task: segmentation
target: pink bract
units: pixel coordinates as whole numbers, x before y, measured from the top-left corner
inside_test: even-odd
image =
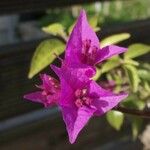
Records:
[[[93,30],[88,23],[85,11],[83,10],[82,10],[74,27],[69,39],[67,43],[65,56],[65,60],[69,67],[78,67],[82,68],[85,67],[90,66],[93,68],[95,64],[99,63],[115,55],[125,52],[127,49],[125,48],[113,45],[107,46],[103,48],[100,48],[100,43],[98,38],[96,34]]]
[[[42,85],[36,87],[40,88],[39,89],[39,91],[34,92],[24,95],[24,98],[30,100],[34,102],[41,103],[46,107],[53,106],[51,105],[57,104],[60,94],[60,86],[57,80],[50,76],[45,74],[43,74],[42,76],[41,74]]]
[[[87,124],[91,117],[96,116],[100,116],[110,110],[114,107],[125,98],[129,95],[125,93],[118,94],[114,94],[111,90],[106,90],[104,89],[94,81],[90,78],[94,76],[96,70],[95,65],[100,62],[109,58],[114,55],[116,55],[124,52],[128,49],[112,45],[101,48],[100,47],[99,41],[95,33],[89,25],[87,21],[86,14],[84,10],[82,10],[73,30],[67,43],[65,55],[65,59],[62,63],[61,69],[51,64],[51,67],[57,75],[59,77],[60,83],[55,79],[45,74],[41,76],[42,84],[43,85],[37,86],[40,89],[36,92],[34,92],[26,95],[23,97],[34,102],[42,103],[46,107],[53,106],[51,105],[57,104],[61,110],[68,134],[70,143],[74,143],[79,133],[86,124]]]
[[[68,133],[69,139],[71,143],[74,143],[78,135],[81,130],[86,124],[92,116],[97,115],[95,116],[100,116],[110,110],[114,107],[121,101],[128,96],[125,93],[121,94],[115,94],[100,87],[95,81],[91,80],[90,80],[84,75],[84,71],[81,69],[74,69],[74,70],[67,67],[62,66],[61,68],[57,68],[57,67],[52,65],[51,67],[58,76],[60,80],[61,88],[60,98],[59,105],[61,109],[64,121],[65,122]]]

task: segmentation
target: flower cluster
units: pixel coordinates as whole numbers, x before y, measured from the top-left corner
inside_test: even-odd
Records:
[[[41,89],[37,92],[25,95],[24,98],[36,102],[42,103],[46,108],[54,104],[58,105],[62,113],[63,119],[66,125],[67,133],[68,131],[69,141],[72,143],[74,143],[78,135],[81,130],[86,124],[92,116],[100,116],[110,110],[117,105],[122,100],[128,96],[124,93],[119,94],[115,94],[110,90],[105,90],[98,84],[94,81],[92,79],[96,72],[96,68],[95,65],[112,56],[118,54],[125,52],[128,49],[112,45],[101,48],[100,47],[99,41],[95,33],[89,25],[87,21],[86,14],[84,10],[82,10],[78,19],[71,34],[66,46],[65,57],[60,68],[53,65],[51,67],[59,78],[60,82],[53,78],[45,74],[41,76],[43,84],[37,87]]]

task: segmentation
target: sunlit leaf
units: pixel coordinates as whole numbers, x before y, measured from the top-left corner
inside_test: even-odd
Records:
[[[144,81],[144,87],[148,94],[150,95],[150,83],[146,81]]]
[[[124,54],[125,59],[128,58],[134,58],[145,54],[149,52],[150,52],[150,46],[145,44],[139,44],[141,43],[137,44],[133,44],[128,47],[128,51],[125,53]]]
[[[113,91],[116,93],[120,93],[122,89],[122,86],[120,85],[116,85],[116,86]]]
[[[138,72],[136,68],[137,67],[135,67],[132,65],[124,65],[127,75],[128,75],[130,84],[133,91],[133,92],[137,92],[139,83],[140,83],[140,80],[137,72]]]
[[[128,33],[118,33],[120,34],[115,34],[108,37],[107,37],[100,42],[101,47],[104,47],[108,45],[120,43],[119,42],[126,40],[130,38],[130,34]]]
[[[98,22],[98,15],[94,15],[96,16],[92,16],[89,20],[89,23],[92,28],[95,28],[97,26]]]
[[[137,66],[139,66],[139,62],[136,61],[131,59],[124,59],[124,63],[127,64]]]
[[[122,84],[123,82],[123,81],[122,78],[123,80],[122,76],[118,75],[119,74],[114,74],[114,79],[116,84]]]
[[[89,23],[91,27],[92,27],[95,32],[99,31],[100,29],[101,28],[97,27],[98,23],[98,15],[96,15],[94,16],[89,19]]]
[[[75,25],[75,21],[68,29],[68,31],[69,35],[70,35]]]
[[[119,130],[121,127],[123,123],[124,118],[124,114],[120,112],[116,111],[110,111],[106,114],[106,118],[110,125],[117,130]]]
[[[28,76],[30,78],[31,78],[38,73],[52,62],[53,62],[53,60],[57,57],[54,54],[60,55],[64,50],[65,46],[61,41],[54,39],[49,39],[51,40],[46,40],[41,43],[36,49],[32,58],[30,69]]]
[[[99,68],[96,69],[96,74],[95,75],[92,79],[96,81],[97,80],[98,80],[101,74],[101,69]]]
[[[111,74],[109,73],[108,74],[107,72],[106,77],[108,81],[114,80]]]
[[[141,79],[145,80],[150,81],[150,71],[143,69],[139,69],[138,71],[138,75],[139,75]]]
[[[113,59],[109,59],[106,63],[103,64],[101,69],[101,73],[104,73],[109,71],[119,66],[120,64],[120,58],[118,57],[114,57]]]
[[[59,36],[63,36],[67,35],[65,34],[63,25],[58,23],[54,23],[52,24],[51,24],[47,26],[42,28],[43,31],[52,35],[56,35],[55,36],[57,35]]]
[[[141,66],[143,68],[150,71],[150,63],[142,63]]]

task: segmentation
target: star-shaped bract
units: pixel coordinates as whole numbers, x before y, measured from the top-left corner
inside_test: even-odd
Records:
[[[114,55],[117,55],[127,50],[121,47],[115,46],[113,45],[105,47],[101,49],[99,45],[99,41],[95,33],[89,25],[87,21],[86,15],[84,10],[82,10],[75,26],[68,41],[66,49],[65,58],[64,62],[62,59],[62,65],[60,69],[55,66],[51,66],[54,71],[58,76],[60,80],[60,85],[57,80],[47,75],[41,75],[42,82],[43,82],[41,86],[37,86],[41,89],[37,92],[31,93],[24,96],[24,98],[28,99],[32,101],[42,103],[46,107],[56,104],[60,107],[67,130],[70,142],[74,143],[79,133],[82,129],[87,123],[92,116],[98,116],[102,115],[117,105],[122,100],[128,96],[124,93],[120,94],[115,94],[109,90],[108,91],[104,89],[94,81],[90,79],[96,72],[95,65],[100,62]]]
[[[116,55],[124,52],[128,49],[125,48],[113,45],[107,46],[103,48],[100,48],[100,45],[99,40],[96,34],[93,30],[88,23],[85,11],[83,10],[82,10],[74,27],[69,39],[67,43],[65,55],[65,61],[68,65],[70,67],[79,67],[81,68],[89,66],[93,68],[95,64],[102,62],[102,61],[107,59],[114,55]]]
[[[119,94],[117,95],[109,91],[107,91],[100,87],[95,81],[91,80],[89,80],[85,74],[84,75],[85,70],[79,69],[72,69],[63,65],[60,69],[54,66],[51,67],[58,76],[60,80],[61,88],[60,99],[59,103],[58,103],[61,109],[64,121],[65,122],[68,133],[69,139],[71,143],[74,143],[78,135],[81,130],[87,123],[92,116],[97,115],[99,116],[105,113],[110,110],[114,107],[122,100],[127,97],[127,94]]]

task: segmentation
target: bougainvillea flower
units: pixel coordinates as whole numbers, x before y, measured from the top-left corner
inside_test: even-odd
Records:
[[[100,62],[114,55],[119,54],[127,50],[121,47],[115,46],[114,45],[103,47],[105,48],[100,48],[99,41],[95,33],[89,25],[87,21],[86,15],[84,9],[80,14],[80,15],[74,28],[69,39],[66,47],[65,60],[61,60],[62,64],[61,68],[52,65],[51,67],[58,76],[60,80],[60,83],[55,79],[45,74],[41,76],[42,81],[42,85],[36,87],[40,89],[36,92],[34,92],[26,95],[23,97],[34,102],[42,103],[46,107],[52,106],[53,104],[57,104],[60,108],[62,112],[63,119],[66,125],[67,133],[68,131],[69,141],[72,143],[74,143],[79,133],[86,124],[87,124],[91,117],[96,116],[100,116],[110,110],[117,105],[122,100],[127,97],[126,93],[115,94],[110,90],[106,90],[104,89],[94,81],[90,78],[96,73],[95,65]]]
[[[69,66],[70,67],[84,67],[89,66],[93,67],[96,64],[102,62],[102,61],[107,59],[114,55],[116,55],[124,52],[128,49],[125,48],[113,45],[107,46],[103,48],[100,48],[100,44],[98,38],[95,33],[92,29],[88,23],[85,11],[83,10],[82,10],[74,27],[69,39],[66,47],[65,60]]]
[[[57,104],[60,96],[60,86],[58,81],[50,76],[45,74],[44,74],[40,76],[42,81],[42,85],[38,86],[37,87],[41,90],[28,94],[24,95],[24,98],[30,100],[34,102],[41,103],[46,107],[53,106],[51,105]]]
[[[92,116],[97,115],[99,116],[105,113],[114,107],[122,100],[127,97],[127,94],[119,94],[117,95],[100,87],[95,81],[91,80],[90,80],[84,75],[84,71],[81,69],[73,69],[66,67],[64,65],[60,68],[55,67],[57,66],[51,66],[54,71],[58,76],[60,80],[61,87],[60,98],[59,104],[61,109],[64,121],[66,125],[67,130],[70,142],[74,143],[78,135],[81,130],[87,123]]]

